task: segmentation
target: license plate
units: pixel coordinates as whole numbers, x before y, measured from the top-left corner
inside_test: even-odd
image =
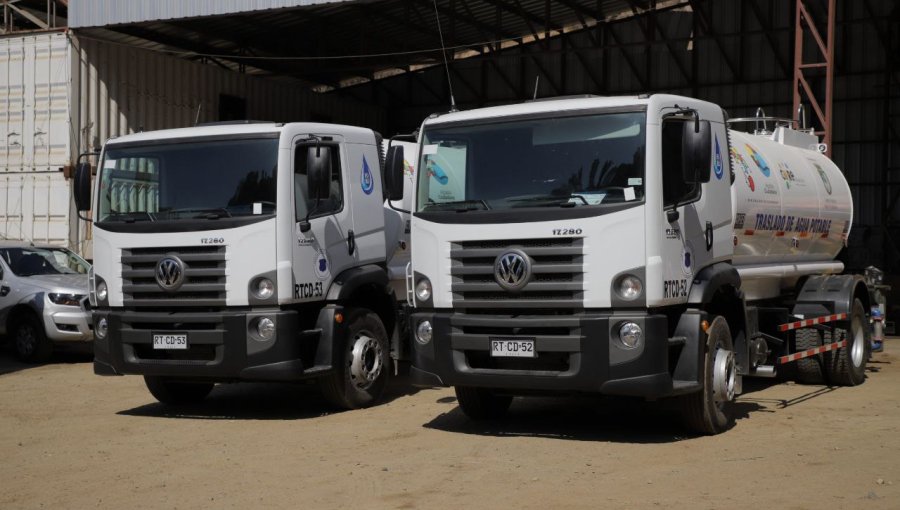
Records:
[[[153,349],[188,349],[187,334],[153,334]]]
[[[531,358],[536,357],[536,353],[534,349],[534,339],[508,338],[495,338],[490,339],[492,357],[522,357]]]

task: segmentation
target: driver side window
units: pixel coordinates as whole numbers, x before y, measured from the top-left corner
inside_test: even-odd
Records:
[[[687,119],[668,119],[663,122],[662,133],[662,163],[664,207],[670,207],[676,204],[684,204],[692,201],[699,197],[700,187],[699,183],[686,183],[683,178],[682,159],[682,145],[683,129]]]
[[[294,173],[295,221],[301,221],[307,218],[307,213],[312,218],[334,214],[342,209],[343,201],[341,178],[341,160],[338,145],[320,145],[321,150],[327,150],[331,152],[331,166],[332,172],[331,177],[330,194],[328,198],[320,200],[317,205],[315,199],[309,197],[307,175],[307,152],[308,148],[315,145],[304,144],[297,146],[295,150]]]

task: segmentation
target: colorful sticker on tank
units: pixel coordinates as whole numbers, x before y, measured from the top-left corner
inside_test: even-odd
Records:
[[[730,152],[733,160],[733,164],[741,168],[746,182],[751,192],[755,191],[755,184],[751,174],[750,169],[742,154],[739,153],[735,147],[731,147]]]
[[[368,195],[371,194],[374,188],[374,179],[365,157],[363,157],[363,165],[361,175],[361,188],[364,193]]]
[[[771,176],[771,172],[770,168],[765,160],[759,152],[755,148],[748,144],[744,144],[749,153],[751,158],[766,178]]]
[[[826,191],[830,196],[833,192],[833,190],[830,181],[826,173],[819,164],[813,162],[818,174],[822,181]]]
[[[798,180],[794,172],[790,168],[787,163],[779,161],[778,164],[779,172],[783,180],[786,189],[790,189],[792,184],[797,184]]]
[[[715,139],[715,148],[714,173],[717,179],[721,180],[724,174],[724,168],[719,142],[716,134]]]

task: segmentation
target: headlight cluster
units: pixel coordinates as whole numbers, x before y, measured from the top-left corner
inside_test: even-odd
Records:
[[[643,288],[642,282],[637,276],[631,275],[624,275],[618,279],[615,286],[616,292],[621,298],[628,301],[632,301],[637,299],[641,296]]]
[[[429,279],[423,277],[417,282],[415,290],[416,297],[421,301],[427,301],[431,298],[432,294],[432,288],[431,283]]]
[[[105,282],[101,280],[97,283],[96,288],[96,297],[98,302],[103,302],[107,300],[108,296],[108,290],[107,286]]]
[[[275,289],[275,284],[268,278],[262,277],[254,280],[252,287],[252,292],[255,297],[260,300],[268,300],[274,295]]]
[[[52,303],[59,305],[74,306],[81,306],[81,300],[84,299],[85,295],[78,294],[56,293],[49,293],[48,297]]]

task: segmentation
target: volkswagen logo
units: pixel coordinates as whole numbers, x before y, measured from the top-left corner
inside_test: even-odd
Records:
[[[522,289],[529,281],[531,277],[531,265],[528,256],[520,250],[511,250],[503,253],[496,258],[494,265],[494,275],[495,279],[501,287],[508,291],[517,291]]]
[[[156,264],[155,277],[158,284],[165,291],[173,292],[179,288],[184,281],[184,263],[176,256],[170,255],[163,258]]]

